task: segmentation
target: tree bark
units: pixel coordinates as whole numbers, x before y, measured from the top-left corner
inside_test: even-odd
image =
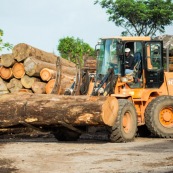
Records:
[[[52,79],[55,79],[56,77],[56,71],[48,68],[43,68],[40,72],[40,76],[43,81],[48,81]]]
[[[33,93],[31,89],[26,89],[22,88],[24,89],[20,89],[19,92],[26,93]]]
[[[15,78],[12,78],[8,84],[7,83],[7,87],[11,93],[17,92],[21,89],[23,88],[21,81]]]
[[[32,86],[32,89],[34,93],[39,94],[45,94],[46,92],[46,83],[42,82],[34,82]]]
[[[44,68],[48,68],[52,70],[58,70],[56,66],[56,64],[49,63],[39,60],[35,57],[28,57],[24,62],[24,67],[27,75],[31,76],[35,76],[36,77],[40,76],[40,71]],[[62,74],[66,74],[75,75],[76,73],[76,67],[74,67],[66,66],[62,65],[60,70]]]
[[[25,71],[23,63],[15,63],[12,68],[12,72],[15,78],[20,79],[25,75]]]
[[[61,96],[50,94],[52,95],[40,94],[19,93],[17,94],[5,94],[0,97],[0,127],[6,127],[16,125],[22,123],[27,123],[35,125],[60,125],[63,123],[74,125],[101,125],[105,124],[111,126],[114,124],[117,115],[118,107],[118,102],[116,98],[112,97],[104,97],[76,96]]]
[[[24,43],[21,43],[17,45],[13,48],[13,57],[19,62],[20,62],[31,56],[33,56],[40,60],[50,63],[56,64],[57,60],[58,57],[55,55],[33,47]],[[62,65],[71,67],[75,67],[76,65],[74,63],[60,57],[59,56]]]
[[[51,63],[49,63],[39,60],[34,57],[28,57],[24,62],[24,67],[27,75],[30,76],[34,76],[36,77],[40,76],[40,71],[44,68],[49,68],[55,70],[56,70],[56,65]]]
[[[65,90],[65,89],[70,87],[74,81],[73,76],[65,75],[61,75],[61,79],[60,88],[58,92],[57,90],[57,94],[64,94]],[[51,79],[46,85],[46,93],[49,94],[51,93],[54,87],[56,79],[55,81],[55,79]]]
[[[6,80],[8,80],[12,78],[13,76],[12,69],[11,68],[7,68],[2,66],[0,71],[1,75],[2,78]]]
[[[26,75],[25,76],[21,78],[21,82],[24,87],[28,89],[31,88],[33,87],[31,86],[35,83],[33,82],[40,81],[39,79],[34,77],[30,77]]]
[[[14,59],[12,55],[13,54],[3,54],[1,57],[1,65],[5,67],[9,67],[13,66],[16,61]]]

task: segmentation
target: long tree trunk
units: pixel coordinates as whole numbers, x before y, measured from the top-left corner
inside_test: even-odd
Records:
[[[39,60],[34,57],[28,57],[24,62],[24,67],[27,75],[32,76],[36,76],[36,77],[40,76],[40,71],[44,68],[49,68],[55,70],[56,70],[56,65],[51,63],[49,63]]]
[[[16,125],[22,123],[27,123],[35,125],[58,125],[64,123],[75,125],[99,125],[106,124],[112,126],[116,118],[118,107],[118,102],[116,98],[112,97],[100,97],[78,96],[61,96],[50,94],[52,95],[40,94],[29,94],[19,93],[17,94],[5,94],[0,97],[0,127],[4,127]]]
[[[55,55],[33,47],[24,43],[21,43],[19,44],[15,46],[14,45],[13,52],[13,57],[19,62],[23,61],[24,60],[30,56],[33,56],[40,60],[50,63],[56,64],[58,58],[60,58],[61,64],[65,66],[75,67],[76,65],[74,63],[60,57],[58,57]]]
[[[27,75],[31,76],[35,76],[36,77],[40,76],[40,73],[42,69],[47,68],[51,69],[52,70],[56,70],[54,71],[60,70],[62,74],[67,74],[74,75],[75,77],[76,71],[76,67],[65,66],[63,65],[61,66],[61,70],[59,69],[57,69],[56,64],[49,63],[39,60],[35,57],[28,57],[24,62],[24,67]]]

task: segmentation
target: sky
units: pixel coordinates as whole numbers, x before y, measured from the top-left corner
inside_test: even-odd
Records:
[[[102,37],[107,37],[116,36],[120,35],[123,30],[123,28],[116,27],[113,22],[109,22],[105,9],[102,9],[100,5],[94,5],[94,0],[0,0],[0,29],[4,30],[3,42],[9,42],[14,45],[21,43],[25,43],[42,50],[49,52],[53,52],[58,55],[57,46],[60,38],[70,37],[79,38],[89,45],[94,48],[97,43],[98,39]],[[166,30],[165,34],[169,34],[173,35],[173,26],[168,26]],[[4,51],[0,53],[11,53],[4,50]]]

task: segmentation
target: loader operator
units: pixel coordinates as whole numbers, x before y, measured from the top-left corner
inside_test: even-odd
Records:
[[[134,66],[134,58],[130,53],[131,49],[130,51],[130,48],[126,48],[125,51],[125,74],[129,74],[133,72]]]

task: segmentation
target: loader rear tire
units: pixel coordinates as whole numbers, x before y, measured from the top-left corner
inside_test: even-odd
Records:
[[[59,129],[55,132],[54,133],[55,138],[59,141],[77,141],[79,139],[80,135],[80,134],[76,132],[71,130],[64,127],[59,127],[61,128],[57,128]]]
[[[173,138],[173,97],[171,96],[158,96],[158,97],[152,100],[147,107],[145,113],[145,121],[146,125],[153,135],[157,136],[158,137],[169,138]]]
[[[119,107],[117,118],[115,123],[113,127],[112,128],[110,137],[110,141],[113,142],[128,142],[133,141],[136,135],[137,129],[137,117],[136,110],[132,102],[128,100],[122,99],[118,99]]]

